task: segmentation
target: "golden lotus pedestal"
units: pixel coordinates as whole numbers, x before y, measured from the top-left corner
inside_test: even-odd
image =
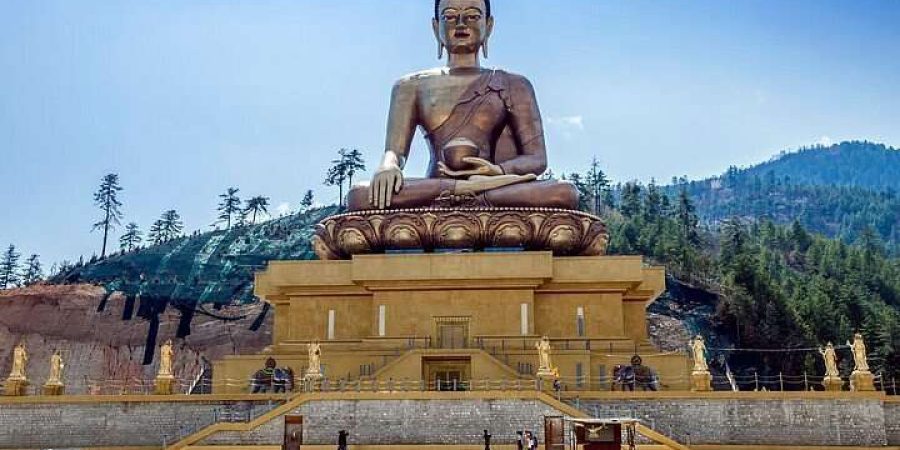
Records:
[[[155,384],[154,395],[173,395],[175,391],[175,380],[174,376],[158,376],[155,380]]]
[[[421,251],[426,253],[442,250],[478,250],[490,248],[518,248],[537,251],[550,251],[556,256],[593,256],[605,254],[608,238],[605,225],[600,218],[578,211],[549,208],[448,208],[430,207],[414,209],[361,211],[337,215],[325,219],[318,225],[313,241],[314,250],[321,260],[351,259],[352,255],[385,253],[391,251]]]
[[[850,376],[852,390],[862,392],[875,391],[874,380],[874,375],[868,371],[854,371]]]
[[[823,379],[822,385],[826,391],[842,391],[844,383],[840,377],[836,376],[828,376]]]
[[[4,396],[22,396],[26,395],[26,390],[29,383],[27,379],[23,378],[8,378],[4,384]]]
[[[712,379],[711,373],[708,371],[693,371],[691,374],[691,390],[697,392],[705,392],[712,391],[711,383]]]
[[[64,395],[65,389],[64,384],[60,383],[45,383],[42,387],[42,394],[46,396],[59,396]]]

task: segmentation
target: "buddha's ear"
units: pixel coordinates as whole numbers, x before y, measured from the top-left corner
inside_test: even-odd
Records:
[[[492,33],[494,24],[494,19],[492,15],[486,19],[486,24],[485,35],[484,40],[482,46],[482,52],[485,59],[489,58],[488,44]]]
[[[443,54],[444,46],[441,40],[440,31],[440,22],[436,19],[432,19],[433,32],[437,41],[438,49],[438,59],[443,59]]]

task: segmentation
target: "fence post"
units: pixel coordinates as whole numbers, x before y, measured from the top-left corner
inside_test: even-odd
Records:
[[[780,371],[779,374],[779,379],[780,391],[784,391],[784,384],[783,375]]]
[[[756,372],[754,372],[754,379],[755,387],[755,391],[759,391],[759,382],[758,373]]]
[[[807,372],[804,372],[804,391],[809,391],[808,377]]]

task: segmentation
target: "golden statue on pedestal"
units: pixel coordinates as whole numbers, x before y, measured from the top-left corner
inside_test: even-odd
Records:
[[[24,341],[21,341],[13,350],[11,371],[4,384],[4,395],[17,396],[25,395],[26,388],[29,384],[26,372],[28,356]]]
[[[553,378],[558,377],[558,370],[552,365],[551,358],[551,345],[550,340],[547,336],[543,336],[535,345],[536,350],[537,348],[539,359],[539,367],[536,375],[540,378]]]
[[[709,370],[706,358],[706,348],[704,338],[698,334],[691,342],[690,344],[692,351],[694,363],[693,372],[708,372]]]
[[[168,339],[160,348],[160,363],[158,371],[157,378],[174,378],[174,373],[173,369],[174,361],[174,353],[172,340]]]
[[[318,341],[312,341],[308,346],[308,358],[309,364],[304,378],[309,379],[319,379],[323,377],[321,370],[321,347]]]
[[[426,251],[441,249],[504,247],[553,252],[558,255],[602,255],[609,239],[601,219],[578,211],[578,193],[572,182],[537,179],[547,169],[547,154],[541,115],[532,85],[524,76],[480,66],[479,51],[486,55],[494,21],[489,0],[436,0],[432,25],[441,59],[447,49],[447,66],[407,75],[395,83],[391,97],[383,158],[370,183],[351,188],[346,202],[349,213],[328,218],[319,225],[312,245],[320,259],[349,259],[353,254],[379,253],[395,249],[420,249]],[[425,178],[406,178],[403,171],[417,127],[423,132],[430,149],[430,162]]]
[[[173,342],[169,338],[160,348],[160,362],[155,382],[155,393],[158,395],[169,395],[173,393],[175,388],[174,361],[175,353],[173,347]]]
[[[48,378],[43,386],[43,391],[44,395],[62,395],[64,390],[63,374],[64,364],[60,351],[56,350],[50,357],[50,361]]]
[[[841,379],[836,360],[836,351],[832,343],[829,341],[824,349],[819,349],[820,354],[823,356],[825,365],[825,375],[822,384],[826,391],[839,391],[843,389],[843,380]]]

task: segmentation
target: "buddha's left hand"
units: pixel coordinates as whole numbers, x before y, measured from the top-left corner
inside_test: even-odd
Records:
[[[477,175],[484,176],[492,176],[505,175],[502,167],[485,159],[477,157],[464,157],[462,161],[476,167],[471,169],[455,171],[451,169],[442,162],[438,162],[438,168],[440,172],[449,177],[456,178],[466,178]]]

